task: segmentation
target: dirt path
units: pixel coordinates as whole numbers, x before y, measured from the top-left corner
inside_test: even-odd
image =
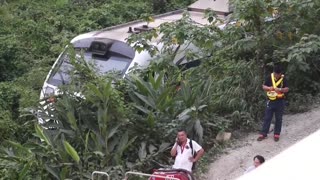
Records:
[[[281,138],[279,142],[274,142],[272,135],[274,134],[269,135],[268,139],[264,140],[260,142],[256,141],[257,133],[251,133],[246,137],[236,142],[232,147],[225,150],[225,154],[220,155],[210,166],[208,172],[205,176],[207,180],[230,180],[235,179],[243,174],[246,168],[252,165],[253,162],[252,159],[255,155],[259,154],[263,156],[268,160],[282,151],[320,128],[320,106],[310,111],[305,113],[290,115],[285,115],[283,118],[283,126],[282,131]]]

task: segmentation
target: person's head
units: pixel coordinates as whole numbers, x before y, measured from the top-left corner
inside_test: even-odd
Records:
[[[253,159],[254,162],[254,166],[257,167],[264,163],[265,161],[264,157],[260,155],[256,155]]]
[[[187,141],[187,135],[186,131],[182,129],[183,130],[178,130],[178,134],[177,135],[178,141],[183,142]]]
[[[282,69],[279,65],[275,65],[273,71],[275,78],[278,79],[281,77],[282,73]]]

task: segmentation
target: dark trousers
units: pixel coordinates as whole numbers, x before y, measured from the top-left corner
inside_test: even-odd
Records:
[[[267,102],[267,106],[265,112],[264,120],[261,133],[262,135],[267,136],[268,132],[269,132],[270,126],[273,116],[274,113],[275,117],[275,121],[274,134],[280,135],[281,131],[282,123],[282,118],[284,110],[285,103],[283,99],[280,99],[276,100],[268,100]]]

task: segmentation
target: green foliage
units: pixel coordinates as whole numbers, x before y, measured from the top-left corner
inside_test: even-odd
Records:
[[[175,86],[165,82],[165,78],[164,72],[153,75],[150,73],[147,77],[147,81],[134,75],[130,76],[130,88],[129,95],[132,101],[132,105],[135,109],[136,113],[131,116],[132,128],[135,132],[139,132],[139,136],[137,139],[140,145],[138,157],[141,162],[137,166],[143,167],[150,166],[150,159],[154,159],[154,156],[158,155],[157,160],[163,161],[161,154],[159,154],[167,149],[174,134],[178,126],[177,122],[173,121],[179,110],[176,103],[176,93]],[[158,132],[162,132],[162,137],[160,138]],[[167,164],[167,160],[165,160]]]
[[[14,142],[12,141],[6,141],[8,148],[4,147],[1,148],[0,153],[0,160],[1,158],[0,165],[1,169],[0,174],[2,178],[7,179],[43,179],[43,178],[47,179],[48,177],[47,175],[43,173],[43,164],[39,164],[42,162],[36,160],[34,155],[31,150],[34,150],[35,146],[32,144],[20,145],[22,144]]]
[[[311,104],[320,88],[319,78],[319,48],[319,22],[313,20],[318,17],[320,5],[318,1],[294,1],[233,0],[235,10],[230,20],[236,22],[228,25],[221,31],[217,26],[220,21],[212,11],[208,11],[205,18],[210,22],[206,25],[200,26],[192,21],[187,12],[180,21],[162,24],[159,29],[131,36],[127,41],[140,52],[147,51],[155,58],[146,70],[135,70],[125,79],[119,80],[117,76],[110,75],[101,77],[95,73],[96,69],[91,64],[79,59],[71,58],[76,70],[72,75],[73,79],[70,85],[60,87],[62,93],[56,97],[57,103],[42,104],[32,112],[36,112],[49,122],[34,127],[36,138],[31,139],[27,130],[30,125],[30,116],[20,116],[23,109],[36,104],[44,77],[64,45],[77,34],[141,18],[149,18],[149,14],[154,14],[190,4],[191,1],[174,0],[170,1],[95,1],[59,0],[51,2],[22,0],[8,3],[0,1],[0,23],[6,26],[0,26],[0,75],[0,132],[3,147],[0,153],[0,176],[9,179],[87,179],[94,170],[108,171],[114,179],[120,179],[126,170],[139,170],[148,171],[147,167],[152,168],[152,160],[164,163],[170,163],[167,153],[179,127],[185,127],[191,138],[203,143],[203,147],[211,147],[216,143],[212,140],[219,131],[231,131],[235,129],[248,129],[262,117],[265,96],[261,88],[264,75],[268,73],[269,66],[280,62],[285,66],[290,88],[289,101],[289,111],[306,111],[304,104]],[[174,63],[183,57],[185,62],[200,61],[201,65],[196,68],[182,69]],[[161,50],[151,43],[154,38],[159,38],[163,45]],[[3,139],[14,139],[22,143],[3,141]],[[76,56],[72,50],[66,52],[72,57]]]
[[[317,94],[320,89],[320,83],[319,79],[320,71],[320,63],[319,59],[320,49],[320,37],[316,35],[306,35],[301,38],[300,42],[298,42],[294,45],[288,48],[287,57],[282,60],[287,62],[288,66],[287,70],[289,82],[289,84],[296,88],[291,91],[295,92],[308,93]]]
[[[62,88],[62,94],[57,97],[57,103],[53,104],[44,104],[41,108],[35,111],[42,111],[46,108],[54,108],[54,111],[47,111],[47,113],[40,113],[43,119],[51,119],[56,121],[56,123],[47,122],[41,126],[37,125],[35,127],[37,137],[42,140],[32,144],[37,148],[29,150],[36,158],[39,163],[46,164],[42,168],[46,175],[52,177],[59,179],[72,178],[89,178],[91,173],[95,170],[107,171],[115,177],[119,174],[118,170],[113,167],[120,167],[121,175],[125,166],[127,150],[136,139],[135,135],[127,129],[128,124],[126,107],[118,91],[112,88],[111,81],[106,81],[107,79],[103,77],[97,77],[94,71],[85,69],[91,67],[86,64],[80,65],[82,61],[78,61],[78,69],[91,74],[86,77],[93,77],[89,82],[83,81],[81,95],[77,96],[80,91],[75,91],[79,86],[73,87],[73,83],[68,87]],[[56,130],[47,130],[51,127],[56,127]],[[32,174],[32,170],[27,173]]]
[[[158,3],[150,0],[146,1],[139,0],[134,2],[120,1],[106,1],[108,2],[92,1],[88,2],[82,1],[71,1],[63,0],[46,2],[42,1],[22,1],[6,3],[1,7],[1,13],[0,24],[6,24],[0,27],[1,36],[0,51],[0,81],[10,80],[22,75],[30,70],[34,67],[39,67],[38,63],[45,61],[47,63],[52,63],[52,58],[56,57],[66,43],[77,34],[107,27],[118,24],[123,23],[141,18],[144,13],[155,14],[160,12],[152,10],[152,4]],[[171,1],[162,3],[165,5],[163,11],[169,11],[186,5],[190,2]]]
[[[16,122],[14,121],[17,117],[18,112],[19,108],[19,99],[20,95],[16,87],[15,87],[10,83],[0,83],[0,142],[1,144],[4,139],[13,138],[14,136],[15,130],[16,132],[18,128]]]
[[[12,138],[13,135],[17,129],[17,125],[12,119],[11,111],[7,110],[0,109],[0,145],[4,139],[7,139]]]
[[[11,83],[0,83],[0,108],[6,110],[7,110],[13,114],[11,115],[15,117],[13,118],[16,118],[17,112],[19,108],[19,99],[20,95],[16,87]]]
[[[169,10],[170,11],[183,8],[189,5],[194,2],[196,1],[194,0],[169,0],[171,1],[165,0],[152,0],[151,3],[154,11],[158,13],[163,13]]]
[[[38,97],[38,93],[32,95],[33,91],[29,92],[22,87],[12,82],[1,82],[0,85],[0,130],[1,128],[0,144],[4,139],[8,139],[17,140],[23,142],[31,136],[30,125],[30,121],[31,121],[30,117],[23,116],[21,115],[24,108],[28,107],[35,104],[34,102],[37,102],[36,98]]]
[[[275,63],[280,63],[285,67],[285,71],[289,82],[290,91],[293,95],[297,93],[314,95],[318,92],[319,86],[319,81],[317,77],[319,74],[318,53],[318,37],[319,33],[318,22],[311,23],[313,17],[319,15],[319,3],[316,1],[292,1],[288,2],[282,1],[235,1],[235,13],[233,19],[237,22],[234,27],[230,28],[225,32],[229,37],[227,43],[232,45],[233,54],[232,57],[237,57],[256,62],[257,67],[262,67],[261,73],[257,73],[262,80],[263,76],[269,73],[268,68]],[[294,96],[289,93],[289,101],[293,100]],[[296,103],[290,103],[291,106]],[[302,99],[301,103],[305,102]]]
[[[314,104],[319,102],[319,98],[320,97],[309,94],[305,94],[295,93],[293,92],[288,95],[288,103],[289,105],[287,109],[288,112],[296,113],[300,113],[305,112],[309,110],[313,107]]]
[[[301,12],[307,8],[311,8],[315,10],[302,17],[308,17],[304,23],[309,21],[309,14],[316,14],[319,6],[312,2],[303,2],[263,1],[234,1],[235,11],[232,18],[236,21],[235,25],[227,26],[223,32],[217,28],[214,14],[207,12],[207,17],[212,23],[201,28],[192,23],[187,13],[181,20],[171,23],[166,23],[160,26],[159,30],[148,34],[141,34],[129,38],[129,42],[152,53],[155,48],[150,41],[161,33],[161,41],[164,45],[162,49],[156,49],[157,52],[162,52],[162,57],[157,65],[153,70],[166,70],[171,68],[173,58],[185,43],[196,45],[201,53],[189,56],[186,51],[188,60],[200,59],[204,63],[196,70],[190,72],[190,82],[202,83],[209,77],[213,87],[210,91],[207,101],[209,110],[227,118],[226,123],[222,123],[220,129],[239,128],[243,126],[247,128],[253,125],[253,121],[260,119],[263,113],[264,101],[264,94],[261,89],[261,85],[263,81],[265,73],[269,73],[266,68],[272,63],[276,63],[283,59],[284,64],[287,68],[290,89],[295,89],[294,92],[298,91],[308,93],[317,92],[319,80],[313,78],[318,77],[318,62],[316,58],[318,55],[317,36],[313,35],[302,38],[301,43],[297,44],[298,37],[304,33],[308,33],[304,26],[308,25],[313,27],[312,23],[301,26],[302,21],[295,23],[296,18],[303,14],[297,15],[293,9]],[[170,65],[169,67],[161,66],[162,61]],[[202,90],[208,90],[208,87],[200,88]],[[180,78],[172,73],[172,77]],[[210,122],[211,125],[216,124],[220,123]],[[171,54],[167,59],[163,57]],[[310,70],[311,64],[313,67],[311,72]],[[304,84],[302,87],[297,84]],[[206,111],[200,114],[205,115]],[[206,115],[210,117],[214,114]],[[191,91],[196,92],[195,88]],[[295,19],[291,20],[294,15]]]
[[[130,124],[126,116],[131,110],[124,102],[123,94],[119,91],[115,91],[110,84],[105,84],[105,78],[100,79],[90,75],[94,68],[86,72],[77,80],[88,83],[80,87],[75,85],[67,88],[66,92],[78,92],[81,87],[81,93],[86,94],[86,100],[72,96],[64,95],[54,108],[56,109],[53,119],[59,120],[61,126],[58,134],[36,127],[36,133],[43,141],[32,140],[25,144],[30,137],[31,121],[36,121],[28,115],[24,115],[26,108],[38,104],[38,96],[47,73],[58,55],[71,38],[81,33],[99,29],[141,18],[143,13],[156,14],[161,12],[153,8],[152,4],[158,2],[140,0],[132,2],[122,1],[82,1],[74,0],[40,1],[18,0],[14,1],[0,1],[0,31],[1,35],[0,40],[0,94],[1,98],[0,109],[1,144],[9,148],[1,153],[0,157],[11,158],[1,161],[0,176],[9,179],[64,179],[68,177],[88,177],[93,170],[111,170],[117,175],[124,171],[123,167],[127,167],[126,163],[135,159],[126,160],[129,156],[125,153],[139,133],[127,131]],[[3,139],[11,139],[19,142],[32,153],[26,154],[18,149],[12,148],[13,144],[3,144]],[[172,10],[187,5],[187,1],[172,1],[163,3],[167,6],[160,11]],[[78,160],[74,152],[79,154],[79,163],[75,163],[72,159]],[[160,149],[162,152],[167,146],[162,145]],[[67,141],[71,146],[62,144]],[[69,151],[69,155],[65,151],[65,146]],[[96,93],[102,95],[96,98]],[[41,108],[48,108],[53,106],[46,106]],[[2,81],[11,81],[6,84]]]
[[[113,106],[115,104],[111,102],[113,98],[118,98],[111,88],[110,84],[103,83],[108,87],[101,87],[106,89],[95,88],[95,86],[88,85],[87,90],[83,93],[87,96],[85,100],[77,97],[67,95],[62,95],[55,106],[54,117],[58,117],[58,124],[51,124],[51,126],[58,126],[56,130],[46,130],[38,125],[35,126],[36,134],[41,140],[33,144],[33,148],[29,149],[31,155],[36,157],[37,162],[46,165],[41,167],[45,175],[54,177],[58,179],[73,178],[88,178],[94,170],[98,170],[107,171],[114,175],[111,168],[124,163],[123,155],[126,150],[134,141],[135,137],[129,134],[125,127],[126,122],[123,118],[124,114],[118,114],[122,107],[117,102],[117,107]],[[91,99],[96,97],[91,95],[95,93],[101,94],[100,99]],[[25,161],[20,161],[16,163],[23,165]],[[29,147],[26,143],[23,147],[27,148]],[[34,173],[30,170],[27,175]],[[49,127],[49,123],[43,126]]]

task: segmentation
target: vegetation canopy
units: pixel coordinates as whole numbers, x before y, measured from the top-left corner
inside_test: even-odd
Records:
[[[189,137],[201,143],[205,149],[214,148],[217,143],[214,138],[220,131],[251,130],[259,122],[262,116],[266,96],[261,88],[265,76],[270,74],[273,64],[280,64],[284,67],[291,91],[287,96],[288,110],[294,112],[304,111],[316,98],[320,89],[319,77],[320,73],[320,39],[319,22],[313,18],[320,16],[320,2],[313,0],[304,1],[260,0],[233,0],[234,12],[229,16],[224,30],[217,27],[222,20],[213,12],[208,10],[205,17],[208,21],[207,25],[194,24],[187,12],[179,21],[164,24],[152,31],[131,36],[127,41],[138,51],[150,51],[154,59],[146,69],[134,69],[123,80],[111,74],[97,75],[95,66],[81,59],[71,59],[77,73],[72,75],[71,83],[60,87],[62,93],[55,97],[55,103],[39,104],[39,95],[45,76],[64,47],[75,35],[142,18],[150,20],[149,15],[161,13],[181,8],[193,2],[182,0],[113,1],[103,1],[93,0],[89,1],[75,0],[40,1],[20,0],[10,1],[0,0],[0,135],[0,176],[7,179],[89,179],[92,172],[96,170],[108,172],[115,179],[121,179],[126,171],[131,170],[150,172],[157,162],[171,165],[173,160],[169,156],[169,150],[174,141],[178,129],[183,128],[187,129]],[[181,49],[185,50],[185,59],[189,62],[200,62],[199,66],[191,68],[178,66],[172,62]],[[155,38],[159,38],[164,47],[156,50],[150,42]],[[41,126],[37,122],[38,116],[51,120]],[[74,55],[74,50],[69,48],[67,53]],[[195,48],[183,49],[187,46]]]

